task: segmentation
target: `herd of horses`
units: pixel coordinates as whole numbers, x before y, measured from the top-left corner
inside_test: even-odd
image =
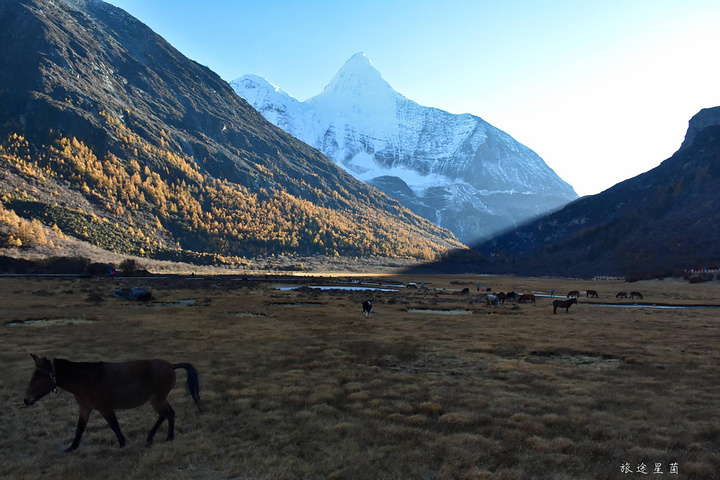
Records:
[[[507,301],[515,301],[518,303],[530,303],[535,305],[537,297],[533,294],[519,294],[513,291],[508,293],[501,292],[494,294],[486,294],[484,297],[486,306],[499,306],[503,304]],[[557,299],[552,302],[553,308],[553,314],[556,314],[558,308],[564,308],[568,314],[570,306],[577,303],[577,299],[583,296],[590,298],[599,298],[597,290],[587,290],[583,291],[577,290],[573,290],[567,293],[567,300],[563,300]],[[632,291],[629,296],[630,299],[643,299],[643,295],[640,292]],[[627,292],[619,292],[615,298],[628,298]],[[468,293],[469,289],[465,288],[461,293]]]
[[[639,292],[635,291],[631,291],[633,292],[630,292],[630,299],[635,299],[635,298],[639,299],[643,299],[643,295]],[[616,298],[628,298],[628,296],[627,292],[621,291],[623,292],[619,292],[616,296]]]
[[[489,294],[485,295],[485,304],[491,306],[495,305],[498,306],[504,304],[506,301],[513,300],[519,303],[536,303],[536,298],[534,294],[518,294],[514,292],[505,293],[501,292],[496,294]],[[567,314],[570,306],[578,302],[576,300],[582,296],[589,298],[599,298],[597,290],[587,290],[583,291],[573,290],[567,293],[567,300],[563,300],[557,299],[552,302],[553,308],[553,314],[556,314],[558,308],[565,308]],[[630,293],[630,299],[643,299],[643,296],[640,292],[634,291]],[[627,292],[619,292],[615,298],[628,298]],[[462,293],[465,293],[466,288]]]
[[[520,294],[512,291],[507,293],[501,292],[494,294],[488,294],[484,296],[486,305],[501,305],[508,301],[514,301],[518,303],[527,303],[536,304],[536,298],[534,294]]]
[[[514,292],[507,294],[500,292],[499,294],[491,295],[490,294],[485,296],[485,301],[486,305],[500,305],[509,300],[514,300],[518,303],[530,303],[534,305],[536,304],[536,298],[534,294],[521,294],[519,295]],[[553,314],[556,314],[557,308],[565,308],[566,312],[567,313],[571,305],[577,303],[577,296],[568,300],[554,300],[552,304],[553,306]]]
[[[567,298],[578,298],[584,296],[588,298],[598,298],[598,294],[596,290],[592,290],[580,291],[574,290],[567,293]],[[631,291],[629,295],[629,299],[643,299],[643,295],[639,292],[635,291]],[[616,294],[616,298],[621,298],[628,299],[628,292],[622,291]]]

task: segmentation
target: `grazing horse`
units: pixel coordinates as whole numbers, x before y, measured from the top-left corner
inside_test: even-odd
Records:
[[[572,298],[569,300],[557,300],[553,301],[553,314],[556,314],[556,310],[559,308],[566,308],[566,313],[568,313],[568,311],[571,305],[577,303],[577,298]]]
[[[369,300],[365,300],[362,305],[363,309],[363,314],[366,316],[371,316],[372,314],[372,304]]]
[[[495,295],[490,294],[486,295],[485,300],[486,305],[495,305],[500,306],[501,304],[500,298]]]
[[[182,368],[187,371],[187,389],[200,411],[199,383],[197,370],[189,363],[173,364],[160,359],[131,361],[120,363],[99,362],[91,363],[81,363],[60,359],[39,358],[31,354],[36,366],[25,394],[24,403],[29,406],[34,404],[45,395],[60,388],[73,394],[79,406],[79,418],[74,439],[66,452],[76,450],[93,409],[99,411],[115,434],[121,448],[125,445],[125,438],[120,429],[114,410],[140,407],[149,401],[159,415],[158,420],[147,435],[147,444],[151,445],[155,434],[162,423],[167,419],[168,423],[167,441],[173,440],[175,413],[168,402],[167,398],[176,381],[175,369]]]
[[[632,299],[634,298],[643,299],[643,295],[639,292],[635,291],[632,291],[630,294],[630,298]]]
[[[517,300],[517,294],[513,291],[506,293],[506,300],[509,301],[513,301]]]
[[[587,290],[587,297],[589,298],[591,297],[598,298],[598,292],[594,290]]]
[[[619,292],[616,296],[616,298],[627,298],[627,293],[623,291],[624,292]]]
[[[532,303],[533,305],[536,303],[535,296],[534,294],[521,294],[518,300],[518,303]]]
[[[507,298],[507,296],[505,292],[500,292],[495,295],[500,299],[501,303],[505,304],[504,303]]]
[[[576,298],[580,296],[580,292],[575,290],[574,291],[570,291],[567,295],[567,298],[571,298],[574,297]]]

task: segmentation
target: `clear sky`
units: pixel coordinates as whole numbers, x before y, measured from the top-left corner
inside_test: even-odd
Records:
[[[654,167],[674,153],[683,141],[689,119],[702,108],[720,106],[720,0],[363,0],[348,2],[333,0],[300,1],[278,0],[110,0],[152,28],[188,57],[212,69],[228,82],[247,73],[259,75],[301,101],[318,94],[350,56],[362,50],[395,90],[419,104],[458,113],[476,114],[537,152],[580,195],[593,194]]]

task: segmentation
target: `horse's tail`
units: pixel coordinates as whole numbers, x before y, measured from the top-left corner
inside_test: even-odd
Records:
[[[180,363],[171,365],[175,369],[182,368],[186,370],[187,374],[187,388],[189,393],[193,399],[199,411],[202,412],[200,405],[200,393],[199,378],[198,373],[194,366],[189,363]]]

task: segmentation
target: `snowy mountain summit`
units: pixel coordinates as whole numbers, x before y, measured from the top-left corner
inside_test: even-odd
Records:
[[[456,115],[434,108],[421,106],[403,96],[391,87],[363,53],[357,53],[348,60],[319,95],[301,102],[258,76],[246,75],[230,82],[235,91],[264,115],[266,119],[308,144],[318,149],[357,178],[377,187],[416,213],[452,231],[464,244],[472,244],[538,215],[561,207],[578,196],[572,187],[557,176],[536,153],[480,118],[469,114]]]

